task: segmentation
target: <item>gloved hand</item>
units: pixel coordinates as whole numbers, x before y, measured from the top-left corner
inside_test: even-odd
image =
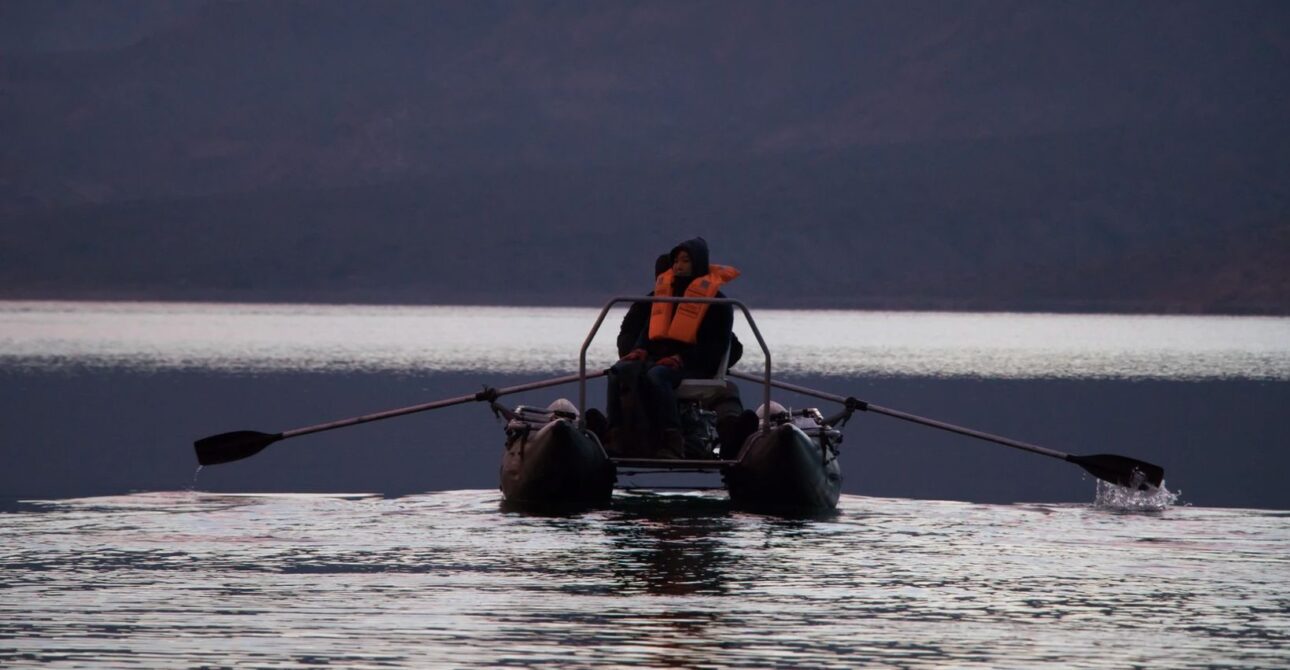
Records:
[[[680,369],[683,364],[679,355],[673,355],[662,358],[656,362],[660,365],[675,369]]]
[[[625,355],[619,360],[624,361],[641,361],[646,359],[647,355],[647,351],[642,348],[636,348]]]

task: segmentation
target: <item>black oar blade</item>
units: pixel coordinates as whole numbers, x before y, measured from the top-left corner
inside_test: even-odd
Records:
[[[1163,483],[1164,471],[1162,467],[1136,459],[1112,454],[1100,454],[1087,456],[1069,455],[1065,459],[1078,465],[1097,478],[1125,487],[1134,487],[1144,491],[1148,486],[1159,487]]]
[[[199,464],[203,466],[225,463],[250,457],[282,438],[282,434],[270,434],[254,431],[233,431],[203,438],[195,442],[194,446]]]

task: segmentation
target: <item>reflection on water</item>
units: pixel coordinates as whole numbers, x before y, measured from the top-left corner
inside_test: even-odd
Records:
[[[0,604],[0,665],[185,667],[208,666],[317,667],[675,666],[928,667],[1285,667],[1290,636],[1290,516],[1280,513],[1183,507],[1143,515],[1083,505],[1001,506],[843,496],[838,515],[822,519],[780,519],[731,511],[720,494],[619,494],[611,509],[568,517],[501,512],[496,492],[463,491],[392,499],[369,496],[235,496],[180,492],[36,503],[0,515],[0,534],[11,540],[0,545],[4,597]]]
[[[435,372],[484,370],[507,373],[565,372],[576,369],[578,349],[598,314],[595,308],[339,306],[142,303],[0,302],[0,366],[117,366],[148,369],[191,368],[242,371],[290,370]],[[754,310],[756,320],[771,349],[776,371],[811,375],[1024,378],[1290,379],[1290,319],[1266,317],[1211,317]],[[611,363],[620,309],[610,314],[588,357],[592,369]],[[742,368],[758,369],[763,359],[749,328],[737,317],[736,331],[748,349]]]

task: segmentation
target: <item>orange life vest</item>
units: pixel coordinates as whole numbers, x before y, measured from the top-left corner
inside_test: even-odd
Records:
[[[695,345],[700,325],[711,304],[706,303],[671,303],[655,302],[652,307],[649,328],[649,339],[664,338]],[[714,264],[709,266],[710,272],[706,275],[694,278],[684,292],[684,297],[697,297],[710,298],[715,297],[721,285],[738,277],[740,273],[736,268]],[[671,296],[674,277],[673,271],[669,269],[657,277],[654,292],[655,296]]]

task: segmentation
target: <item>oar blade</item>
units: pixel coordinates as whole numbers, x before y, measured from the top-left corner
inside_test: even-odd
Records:
[[[254,455],[276,441],[282,439],[282,433],[270,434],[254,431],[233,431],[203,438],[195,442],[194,446],[199,464],[203,466],[220,464],[243,459]]]
[[[1160,466],[1136,459],[1114,454],[1099,454],[1086,456],[1068,455],[1065,459],[1078,465],[1097,478],[1125,487],[1135,487],[1144,491],[1148,486],[1159,487],[1163,483],[1164,469]]]

